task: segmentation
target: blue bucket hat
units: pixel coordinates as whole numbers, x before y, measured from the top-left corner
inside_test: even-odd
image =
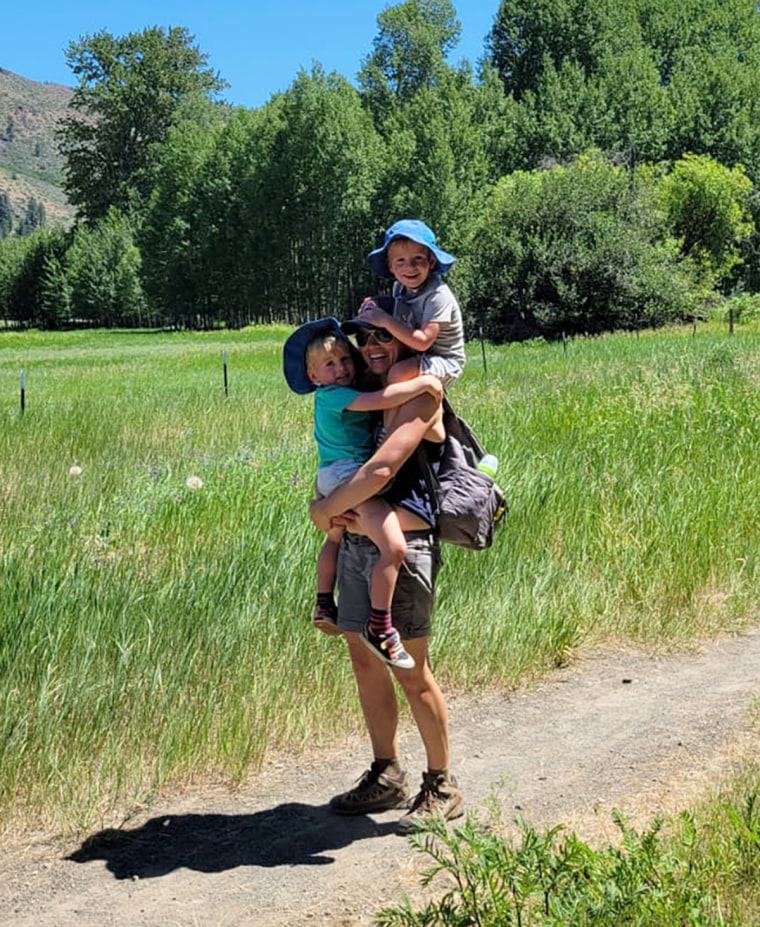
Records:
[[[423,221],[412,219],[403,219],[398,221],[386,231],[383,246],[369,253],[368,262],[371,270],[378,276],[392,278],[387,263],[387,250],[392,241],[399,238],[409,239],[428,248],[436,259],[436,271],[442,275],[449,271],[456,260],[454,256],[440,249],[436,244],[435,234]]]
[[[314,391],[316,387],[309,377],[307,372],[306,353],[307,346],[317,337],[333,334],[345,341],[346,337],[342,331],[338,320],[333,316],[305,322],[287,338],[283,351],[283,372],[289,387],[298,394],[306,394]]]

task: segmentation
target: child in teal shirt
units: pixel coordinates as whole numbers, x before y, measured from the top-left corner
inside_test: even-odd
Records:
[[[348,479],[376,450],[373,434],[373,412],[395,407],[426,391],[441,399],[443,389],[437,377],[425,376],[370,392],[361,392],[354,387],[357,369],[351,346],[335,318],[328,318],[305,323],[285,343],[284,370],[289,386],[298,393],[314,392],[314,432],[319,454],[317,491],[323,497]],[[415,661],[404,647],[397,630],[392,625],[391,605],[399,569],[406,553],[406,542],[393,508],[377,496],[357,506],[358,526],[378,548],[380,555],[371,577],[370,618],[361,639],[384,662],[397,669],[412,669]],[[334,528],[329,531],[319,555],[317,601],[313,619],[315,626],[327,633],[338,633],[333,592],[336,578],[338,547],[344,528]]]

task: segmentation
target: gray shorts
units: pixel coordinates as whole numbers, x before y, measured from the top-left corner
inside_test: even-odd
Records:
[[[325,497],[329,495],[337,488],[347,481],[354,475],[361,465],[357,460],[341,459],[330,464],[319,468],[317,472],[316,483],[317,491],[320,497]]]
[[[451,386],[461,375],[463,368],[461,364],[449,358],[437,355],[433,355],[425,353],[421,355],[419,364],[420,374],[430,374],[438,377],[441,381],[444,388]]]
[[[400,571],[392,605],[392,622],[404,640],[429,637],[431,632],[435,584],[441,561],[439,545],[430,531],[411,531],[406,533],[407,553]],[[378,556],[377,548],[368,538],[345,532],[340,545],[338,561],[338,625],[341,631],[361,631],[369,618],[371,573]]]

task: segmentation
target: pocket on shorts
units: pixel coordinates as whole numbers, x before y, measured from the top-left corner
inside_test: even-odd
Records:
[[[421,540],[408,540],[407,554],[400,572],[392,609],[393,622],[404,639],[428,637],[431,632],[434,597],[434,585],[440,559],[438,545],[430,543],[429,539]]]
[[[407,574],[411,583],[423,587],[428,593],[432,592],[438,566],[437,549],[427,544],[416,546],[411,541],[408,546],[406,555],[401,567],[401,571]]]

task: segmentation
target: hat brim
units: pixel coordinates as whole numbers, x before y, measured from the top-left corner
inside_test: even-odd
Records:
[[[342,323],[341,328],[346,335],[350,335],[354,334],[359,330],[377,330],[379,326],[374,325],[358,316]]]
[[[345,337],[338,320],[333,317],[326,317],[304,323],[287,338],[283,350],[283,373],[290,389],[299,394],[306,394],[314,391],[317,387],[308,376],[306,360],[306,349],[313,339],[319,335],[335,334],[341,338]]]

